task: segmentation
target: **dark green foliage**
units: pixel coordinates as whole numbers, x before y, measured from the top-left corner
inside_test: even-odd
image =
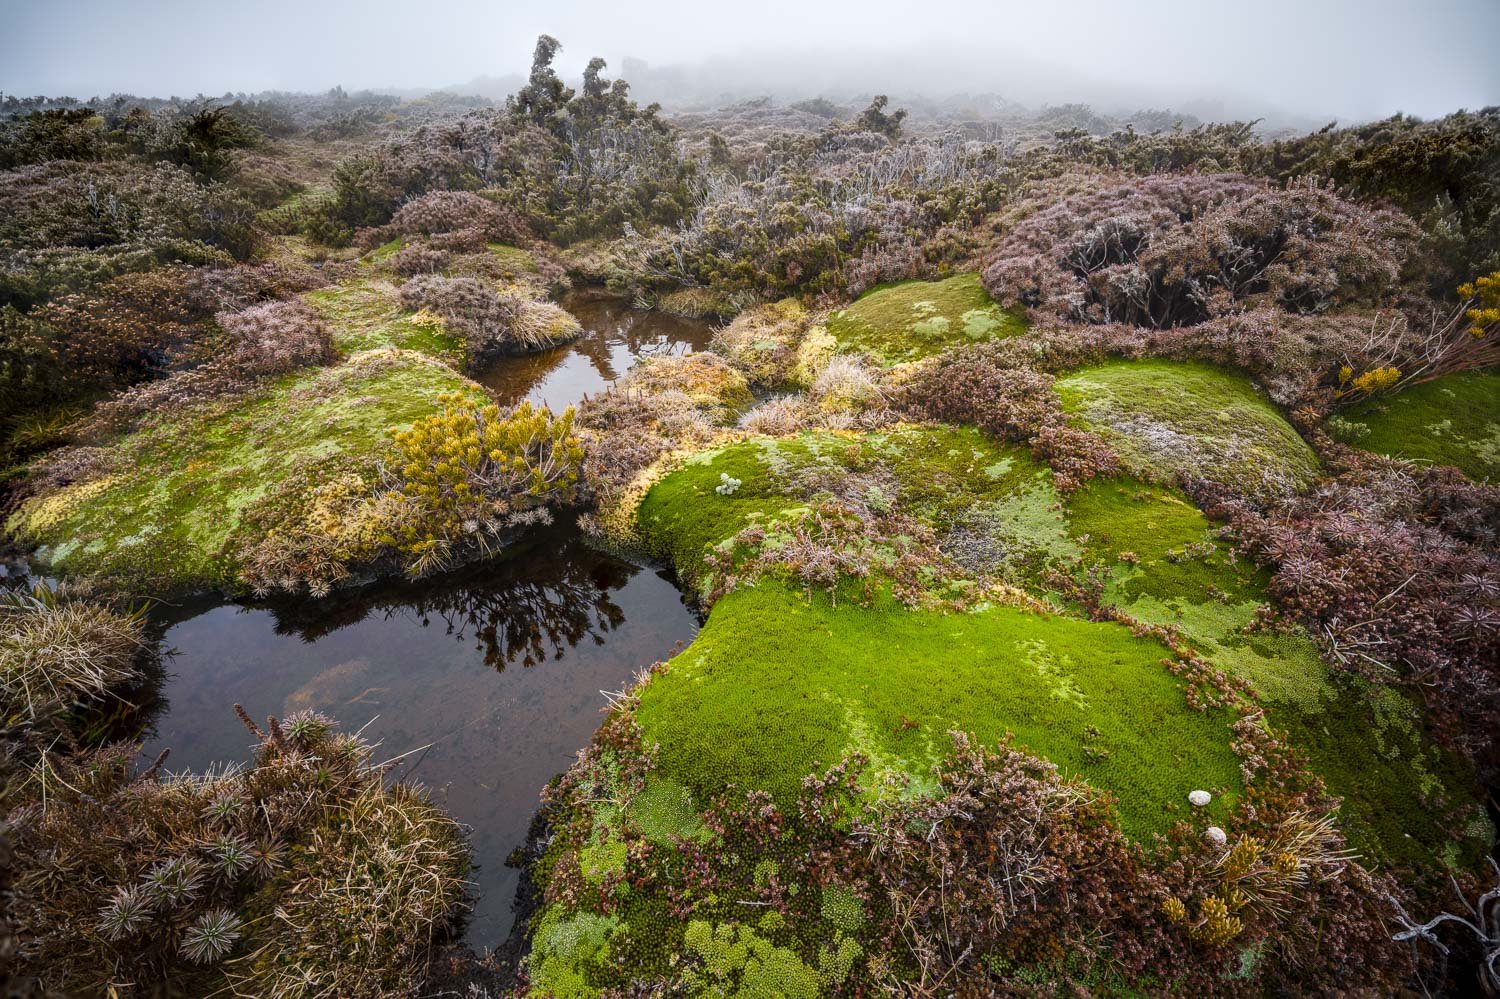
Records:
[[[147,270],[167,263],[224,264],[250,256],[257,244],[253,206],[223,184],[198,185],[186,169],[166,163],[150,166],[127,163],[80,164],[57,161],[0,174],[0,302],[25,308],[60,294],[81,290],[124,272]]]
[[[900,109],[888,114],[884,111],[890,100],[886,95],[877,95],[872,99],[871,103],[858,117],[855,122],[856,127],[865,131],[881,134],[893,139],[898,138],[901,130],[901,125],[907,115],[906,109]]]

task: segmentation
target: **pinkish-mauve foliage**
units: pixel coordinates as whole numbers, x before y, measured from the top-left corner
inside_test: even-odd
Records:
[[[1255,305],[1274,305],[1293,313],[1320,313],[1340,304],[1383,304],[1398,286],[1407,254],[1419,234],[1410,219],[1398,212],[1353,203],[1324,188],[1303,183],[1284,189],[1238,174],[1152,176],[1087,186],[1058,198],[1050,184],[1021,207],[1018,220],[1008,226],[983,270],[984,284],[999,302],[1025,305],[1037,314],[1074,322],[1130,324],[1161,328],[1196,323]],[[1071,178],[1063,178],[1056,188],[1066,190]]]
[[[470,233],[478,243],[495,242],[513,243],[527,239],[528,235],[524,221],[511,210],[489,199],[467,191],[432,191],[403,204],[383,231],[392,235],[438,235]]]
[[[406,277],[411,277],[423,274],[438,274],[450,265],[452,258],[451,253],[424,245],[413,245],[404,247],[392,256],[389,263],[391,268],[396,274]]]
[[[1500,561],[1495,544],[1500,532],[1500,488],[1473,484],[1452,468],[1424,468],[1325,443],[1323,448],[1335,458],[1335,473],[1304,495],[1284,498],[1266,510],[1231,501],[1216,511],[1227,515],[1243,550],[1274,571],[1270,589],[1283,611],[1307,624],[1337,664],[1383,682],[1404,681],[1419,686],[1439,721],[1457,719],[1462,731],[1447,733],[1472,750],[1490,772],[1500,764],[1493,735],[1500,720]]]
[[[251,378],[283,373],[300,367],[327,363],[333,359],[330,328],[310,307],[296,299],[262,303],[233,313],[221,313],[216,320],[230,339],[230,347],[224,361]]]
[[[83,440],[94,440],[131,428],[144,418],[163,419],[180,409],[241,392],[263,378],[292,371],[300,367],[329,363],[334,357],[330,328],[309,306],[295,299],[262,303],[236,312],[220,313],[216,318],[223,335],[215,341],[213,357],[204,364],[135,387],[101,404],[76,431]]]
[[[188,299],[197,308],[210,313],[234,312],[262,302],[283,298],[324,286],[336,278],[336,269],[328,267],[318,269],[299,263],[274,261],[256,264],[244,264],[229,268],[200,268],[192,271],[186,282]]]
[[[1119,469],[1118,458],[1100,437],[1071,426],[1052,387],[1052,378],[1028,365],[1023,359],[1007,357],[1005,350],[985,346],[951,352],[903,386],[895,400],[896,408],[922,418],[975,425],[997,439],[1028,444],[1038,458],[1052,466],[1059,488],[1072,489],[1096,475],[1111,475]]]

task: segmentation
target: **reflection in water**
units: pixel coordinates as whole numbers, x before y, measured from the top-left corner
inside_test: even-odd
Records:
[[[434,579],[389,581],[315,602],[301,600],[268,604],[276,618],[278,632],[313,641],[373,616],[414,615],[426,627],[435,619],[443,622],[445,633],[461,640],[471,638],[484,663],[499,670],[514,663],[528,668],[550,659],[561,659],[568,650],[586,641],[603,646],[607,633],[624,622],[624,613],[611,597],[637,571],[633,566],[607,559],[583,559],[571,556],[570,531],[556,527],[531,534],[507,552],[504,562],[473,565]]]
[[[382,746],[376,758],[393,758],[420,748],[402,764],[402,772],[420,779],[459,820],[473,827],[479,897],[468,935],[477,948],[497,945],[510,930],[517,875],[503,861],[524,839],[542,787],[588,742],[601,719],[602,691],[620,689],[637,669],[669,654],[696,631],[696,621],[671,583],[660,574],[589,549],[571,529],[555,528],[537,533],[511,557],[424,582],[388,584],[318,602],[178,609],[176,622],[166,622],[165,644],[174,649],[164,693],[171,708],[160,717],[141,755],[148,759],[170,746],[169,770],[199,770],[216,763],[248,759],[248,738],[229,710],[238,701],[256,718],[306,709],[322,710]]]
[[[256,718],[316,708],[381,745],[376,758],[405,757],[400,771],[423,781],[458,820],[472,827],[478,897],[468,938],[479,949],[497,945],[509,933],[518,875],[503,862],[524,840],[542,788],[591,739],[606,700],[600,691],[620,689],[639,668],[668,655],[696,632],[696,621],[667,577],[587,548],[571,528],[555,527],[529,535],[504,558],[417,583],[397,580],[314,600],[243,605],[204,601],[159,606],[153,616],[170,651],[165,680],[141,696],[136,715],[122,708],[97,723],[114,734],[151,725],[142,755],[148,760],[170,747],[169,770],[192,771],[250,759],[249,739],[230,707],[239,702]],[[628,309],[621,300],[577,295],[564,303],[586,327],[580,340],[544,354],[497,361],[479,378],[507,404],[525,399],[560,410],[607,386],[641,357],[686,353],[705,346],[712,332],[706,323]]]
[[[548,351],[522,357],[498,359],[475,377],[495,394],[503,405],[525,400],[558,411],[608,387],[641,358],[683,354],[706,347],[714,330],[706,321],[632,309],[624,299],[582,290],[565,297],[562,303],[581,323],[585,332],[575,341]]]

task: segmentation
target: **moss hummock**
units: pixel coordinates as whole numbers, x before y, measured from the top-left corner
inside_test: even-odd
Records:
[[[1427,463],[1455,466],[1476,481],[1500,481],[1500,373],[1491,371],[1455,373],[1364,404],[1330,424],[1337,436],[1373,452]]]
[[[303,298],[332,327],[334,348],[344,355],[380,348],[393,348],[418,351],[460,366],[465,362],[465,348],[461,338],[447,331],[441,322],[425,321],[422,316],[402,309],[398,288],[388,281],[369,278],[306,293]]]
[[[372,471],[390,446],[389,428],[404,426],[439,409],[438,397],[445,392],[478,392],[479,388],[437,360],[416,352],[385,349],[358,354],[340,365],[287,374],[249,397],[187,409],[171,420],[137,430],[112,444],[115,471],[102,478],[76,483],[23,505],[6,526],[15,534],[42,545],[38,557],[54,571],[101,576],[158,589],[234,588],[238,567],[233,554],[243,515],[294,474],[319,482],[351,470]]]
[[[899,771],[921,783],[946,746],[946,731],[961,728],[991,742],[1012,731],[1023,744],[1118,794],[1126,827],[1141,835],[1165,829],[1195,786],[1212,787],[1228,806],[1238,786],[1238,763],[1229,748],[1229,713],[1200,713],[1188,707],[1180,682],[1163,663],[1171,650],[1126,628],[1014,607],[979,605],[971,614],[908,610],[883,593],[866,605],[816,592],[810,600],[777,579],[766,578],[719,600],[697,640],[645,689],[637,716],[649,741],[661,744],[661,775],[703,799],[729,783],[791,797],[804,775],[834,764],[847,752],[862,751],[874,761],[873,773]],[[971,428],[903,426],[864,435],[810,433],[786,440],[754,439],[701,454],[651,489],[638,510],[642,536],[706,592],[716,581],[703,559],[743,527],[789,516],[826,493],[850,494],[901,510],[940,533],[967,528],[975,510],[990,511],[995,544],[1026,558],[1075,552],[1045,469],[1018,448],[996,445]],[[741,484],[727,495],[716,490],[726,474]]]
[[[1055,387],[1064,407],[1078,424],[1105,437],[1133,473],[1171,483],[1181,476],[1225,482],[1251,493],[1305,488],[1320,468],[1317,456],[1267,397],[1246,379],[1203,364],[1154,360],[1113,362],[1077,371],[1058,380]]]
[[[1045,568],[1081,574],[1094,563],[1104,567],[1104,602],[1145,623],[1171,627],[1201,656],[1255,688],[1274,727],[1286,729],[1334,793],[1345,797],[1344,827],[1360,851],[1390,862],[1432,863],[1451,839],[1446,816],[1467,798],[1472,776],[1452,758],[1424,742],[1409,706],[1376,687],[1333,675],[1306,634],[1257,626],[1267,604],[1264,574],[1235,556],[1206,517],[1178,490],[1135,479],[1096,480],[1066,498],[1057,494],[1046,469],[1020,449],[995,444],[973,429],[901,426],[868,434],[808,433],[787,439],[754,438],[699,454],[651,488],[637,511],[642,538],[704,596],[723,582],[710,557],[747,525],[774,529],[828,493],[867,498],[872,492],[933,529],[941,547],[975,572],[992,572],[1045,598]],[[1023,745],[1118,796],[1123,825],[1136,835],[1163,829],[1181,803],[1153,773],[1187,765],[1191,779],[1236,787],[1227,718],[1194,712],[1167,666],[1170,650],[1119,626],[1074,619],[1054,593],[1055,615],[1005,605],[956,614],[909,610],[884,595],[862,607],[855,594],[807,596],[778,576],[720,598],[699,638],[644,690],[638,719],[662,749],[662,776],[701,798],[726,782],[790,796],[801,778],[858,748],[886,769],[924,776],[952,727],[990,741],[1011,730]],[[726,495],[718,489],[726,475],[741,484]]]
[[[1187,792],[1199,787],[1214,790],[1219,809],[1231,803],[1240,786],[1237,759],[1229,748],[1229,712],[1199,713],[1188,706],[1178,680],[1161,664],[1170,651],[1153,640],[1133,637],[1128,628],[1001,606],[964,614],[912,612],[884,597],[865,607],[842,600],[836,610],[822,593],[809,600],[772,580],[722,598],[693,644],[643,691],[637,716],[647,742],[660,745],[660,773],[685,785],[699,801],[709,800],[729,785],[767,791],[789,804],[805,775],[825,769],[853,751],[871,759],[871,777],[900,771],[921,785],[945,750],[948,730],[968,731],[990,744],[1012,731],[1020,744],[1118,796],[1123,827],[1138,836],[1162,831],[1187,812]]]
[[[911,281],[884,286],[868,292],[849,307],[830,314],[826,328],[843,352],[867,352],[887,366],[931,357],[957,345],[1004,338],[1025,331],[1026,323],[1019,313],[1003,309],[988,296],[977,274],[962,274],[940,281]]]
[[[1087,561],[1107,568],[1103,601],[1146,623],[1175,628],[1205,659],[1252,686],[1275,727],[1287,730],[1293,746],[1307,753],[1311,767],[1343,801],[1340,824],[1355,849],[1382,862],[1427,865],[1444,858],[1453,840],[1449,810],[1468,801],[1475,778],[1459,758],[1422,739],[1418,709],[1397,692],[1330,669],[1304,631],[1258,625],[1260,616],[1269,609],[1265,573],[1237,557],[1207,518],[1178,491],[1130,479],[1094,480],[1067,499],[1067,522]],[[1470,836],[1469,849],[1482,854],[1487,832],[1480,830]]]

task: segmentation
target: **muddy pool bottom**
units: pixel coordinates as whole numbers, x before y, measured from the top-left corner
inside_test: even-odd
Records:
[[[498,946],[510,932],[519,872],[504,865],[507,855],[523,844],[545,783],[566,768],[602,722],[603,691],[620,689],[642,667],[669,655],[694,635],[698,623],[669,578],[650,568],[621,561],[585,545],[574,529],[556,527],[534,533],[505,558],[418,583],[389,583],[315,602],[161,606],[159,613],[170,655],[159,713],[142,754],[145,760],[170,747],[168,770],[196,772],[233,762],[248,762],[252,739],[235,718],[231,706],[240,702],[256,720],[306,709],[320,710],[379,746],[377,761],[406,754],[394,773],[419,779],[456,818],[472,828],[477,898],[466,938],[480,952]]]

